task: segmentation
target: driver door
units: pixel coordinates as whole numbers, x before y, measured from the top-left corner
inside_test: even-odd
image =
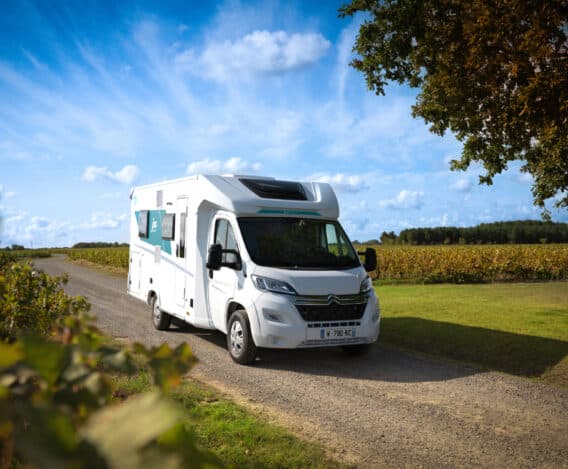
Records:
[[[238,276],[237,271],[231,268],[223,266],[217,271],[209,271],[209,283],[208,287],[209,305],[211,317],[216,328],[226,333],[225,314],[228,302],[233,296],[237,284]],[[221,245],[223,249],[231,249],[238,250],[237,244],[233,229],[229,220],[225,218],[217,218],[214,222],[214,234],[212,243]],[[227,254],[223,254],[223,262],[227,261]]]

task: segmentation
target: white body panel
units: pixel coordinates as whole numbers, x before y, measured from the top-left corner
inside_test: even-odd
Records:
[[[327,321],[325,325],[314,321],[305,321],[300,313],[301,303],[310,303],[310,298],[317,297],[341,302],[359,294],[361,283],[367,276],[362,266],[344,270],[296,270],[256,265],[248,253],[239,228],[237,217],[301,217],[336,221],[339,215],[337,199],[331,187],[324,183],[302,183],[307,200],[288,200],[261,198],[241,184],[238,177],[206,176],[195,176],[134,188],[131,193],[129,294],[147,303],[155,294],[161,310],[196,327],[220,330],[226,334],[229,313],[238,305],[246,310],[255,344],[260,347],[286,348],[365,343],[376,342],[379,333],[380,319],[378,300],[373,290],[365,295],[364,313],[360,319],[353,321]],[[206,267],[208,248],[214,241],[214,227],[217,219],[226,219],[232,228],[242,261],[242,270],[236,270],[226,267],[211,273]],[[263,291],[253,283],[252,274],[285,281],[296,290],[297,296]],[[162,222],[165,214],[175,214],[173,240],[162,240]],[[316,337],[323,329],[334,327],[353,330],[348,337],[330,338]],[[139,216],[145,217],[148,211],[148,237],[139,236]]]

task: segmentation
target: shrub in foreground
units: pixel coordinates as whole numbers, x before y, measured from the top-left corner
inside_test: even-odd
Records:
[[[196,362],[188,344],[172,349],[166,345],[149,349],[139,344],[115,345],[95,327],[93,318],[88,314],[89,305],[83,297],[67,297],[61,287],[65,278],[51,277],[37,271],[30,265],[7,264],[0,269],[0,405],[0,469],[21,465],[27,467],[134,467],[221,467],[215,457],[197,448],[191,431],[180,419],[181,413],[166,396],[171,388],[179,383],[181,376]],[[111,377],[117,373],[135,373],[134,354],[149,371],[157,391],[134,396],[119,404],[112,404],[113,388]]]

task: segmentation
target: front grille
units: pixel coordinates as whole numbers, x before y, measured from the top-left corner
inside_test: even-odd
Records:
[[[296,307],[304,320],[308,322],[358,320],[363,316],[366,307],[366,303],[352,304],[339,304],[334,301],[329,304],[321,305],[296,304]]]

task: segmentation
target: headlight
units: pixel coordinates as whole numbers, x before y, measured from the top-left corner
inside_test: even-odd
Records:
[[[373,288],[372,278],[371,280],[371,278],[367,276],[363,281],[361,284],[360,289],[360,293],[366,293],[370,292]]]
[[[286,282],[269,278],[253,275],[252,278],[253,282],[258,289],[265,291],[295,295],[297,294],[293,287]]]

